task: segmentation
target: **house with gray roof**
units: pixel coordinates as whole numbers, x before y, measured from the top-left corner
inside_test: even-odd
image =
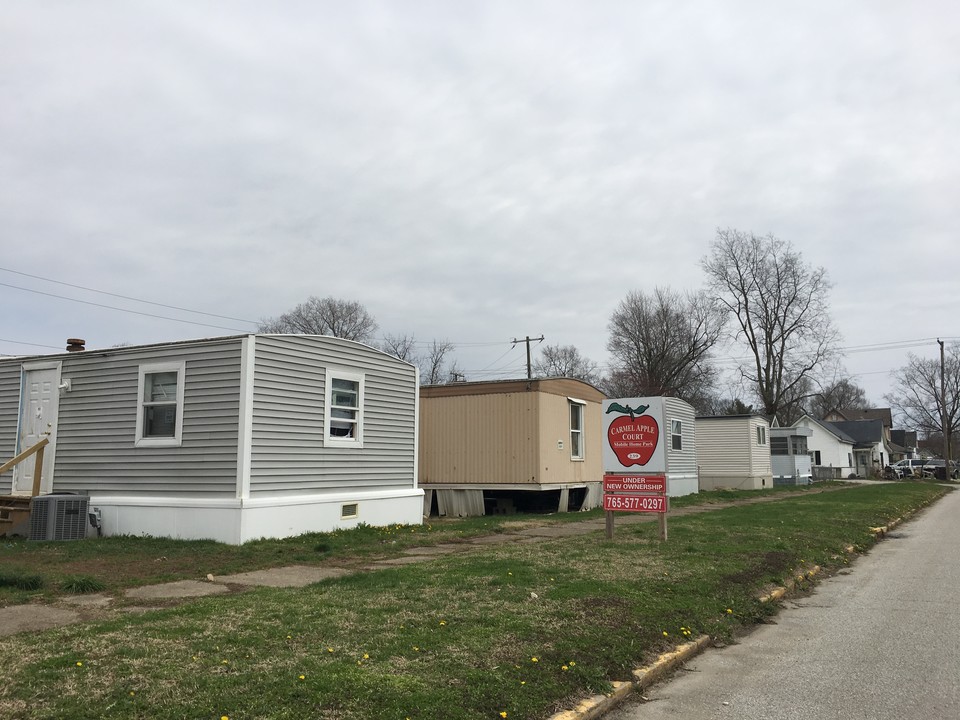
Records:
[[[856,473],[854,458],[854,448],[857,441],[833,423],[815,418],[805,414],[794,423],[795,426],[808,428],[813,432],[808,439],[808,450],[811,457],[814,477],[818,479],[842,479]]]
[[[854,440],[853,451],[854,471],[858,477],[873,477],[881,474],[884,467],[891,463],[891,449],[886,436],[883,420],[879,419],[839,421],[828,423]]]

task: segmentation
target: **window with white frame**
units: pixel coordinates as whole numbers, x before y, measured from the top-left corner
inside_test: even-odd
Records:
[[[135,442],[136,447],[171,447],[180,446],[182,441],[183,406],[185,362],[148,364],[140,366],[138,384],[138,401]]]
[[[671,423],[672,449],[675,450],[682,450],[682,420],[672,420]]]
[[[568,399],[570,419],[570,445],[571,459],[576,460],[580,460],[584,459],[583,431],[583,419],[584,403],[573,399]]]
[[[766,445],[766,428],[762,426],[757,426],[756,431],[757,445]]]
[[[328,368],[325,395],[325,444],[329,446],[362,447],[363,431],[363,409],[364,375]]]

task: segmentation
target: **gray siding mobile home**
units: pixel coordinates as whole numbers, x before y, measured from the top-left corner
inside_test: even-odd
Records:
[[[0,358],[0,461],[11,458],[46,433],[50,438],[44,464],[41,493],[68,492],[89,494],[91,507],[99,511],[105,534],[141,534],[187,538],[211,538],[231,543],[367,524],[416,523],[422,519],[422,493],[416,485],[418,382],[416,367],[359,343],[324,336],[250,335],[24,358]],[[0,495],[29,493],[30,461],[0,476]]]

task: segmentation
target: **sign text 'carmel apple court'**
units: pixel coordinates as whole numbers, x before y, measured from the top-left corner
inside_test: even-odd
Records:
[[[661,540],[667,540],[666,516],[669,505],[667,497],[666,456],[661,429],[664,418],[663,397],[611,399],[603,402],[604,433],[606,438],[603,448],[604,474],[603,491],[603,507],[606,512],[606,537],[612,540],[614,532],[614,513],[618,511],[658,513]]]
[[[666,467],[664,444],[661,429],[663,418],[663,402],[661,397],[606,400],[603,404],[603,413],[606,442],[603,449],[604,469],[605,473],[621,473],[638,472],[665,473]]]

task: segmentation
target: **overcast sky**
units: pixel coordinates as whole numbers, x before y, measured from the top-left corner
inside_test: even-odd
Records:
[[[777,235],[831,275],[833,318],[850,349],[844,364],[878,405],[909,351],[934,358],[937,337],[960,339],[960,7],[945,0],[778,3],[760,2],[301,2],[36,2],[5,3],[0,24],[0,354],[38,354],[62,349],[66,337],[83,337],[92,348],[245,332],[313,295],[358,300],[377,318],[382,332],[453,341],[468,379],[523,376],[525,357],[511,339],[544,335],[548,344],[570,344],[605,365],[609,316],[629,290],[699,289],[705,281],[699,265],[719,227]],[[99,294],[16,273],[233,318],[213,318]],[[80,300],[218,326],[207,327],[82,304]],[[862,346],[901,341],[913,347],[862,351]]]

